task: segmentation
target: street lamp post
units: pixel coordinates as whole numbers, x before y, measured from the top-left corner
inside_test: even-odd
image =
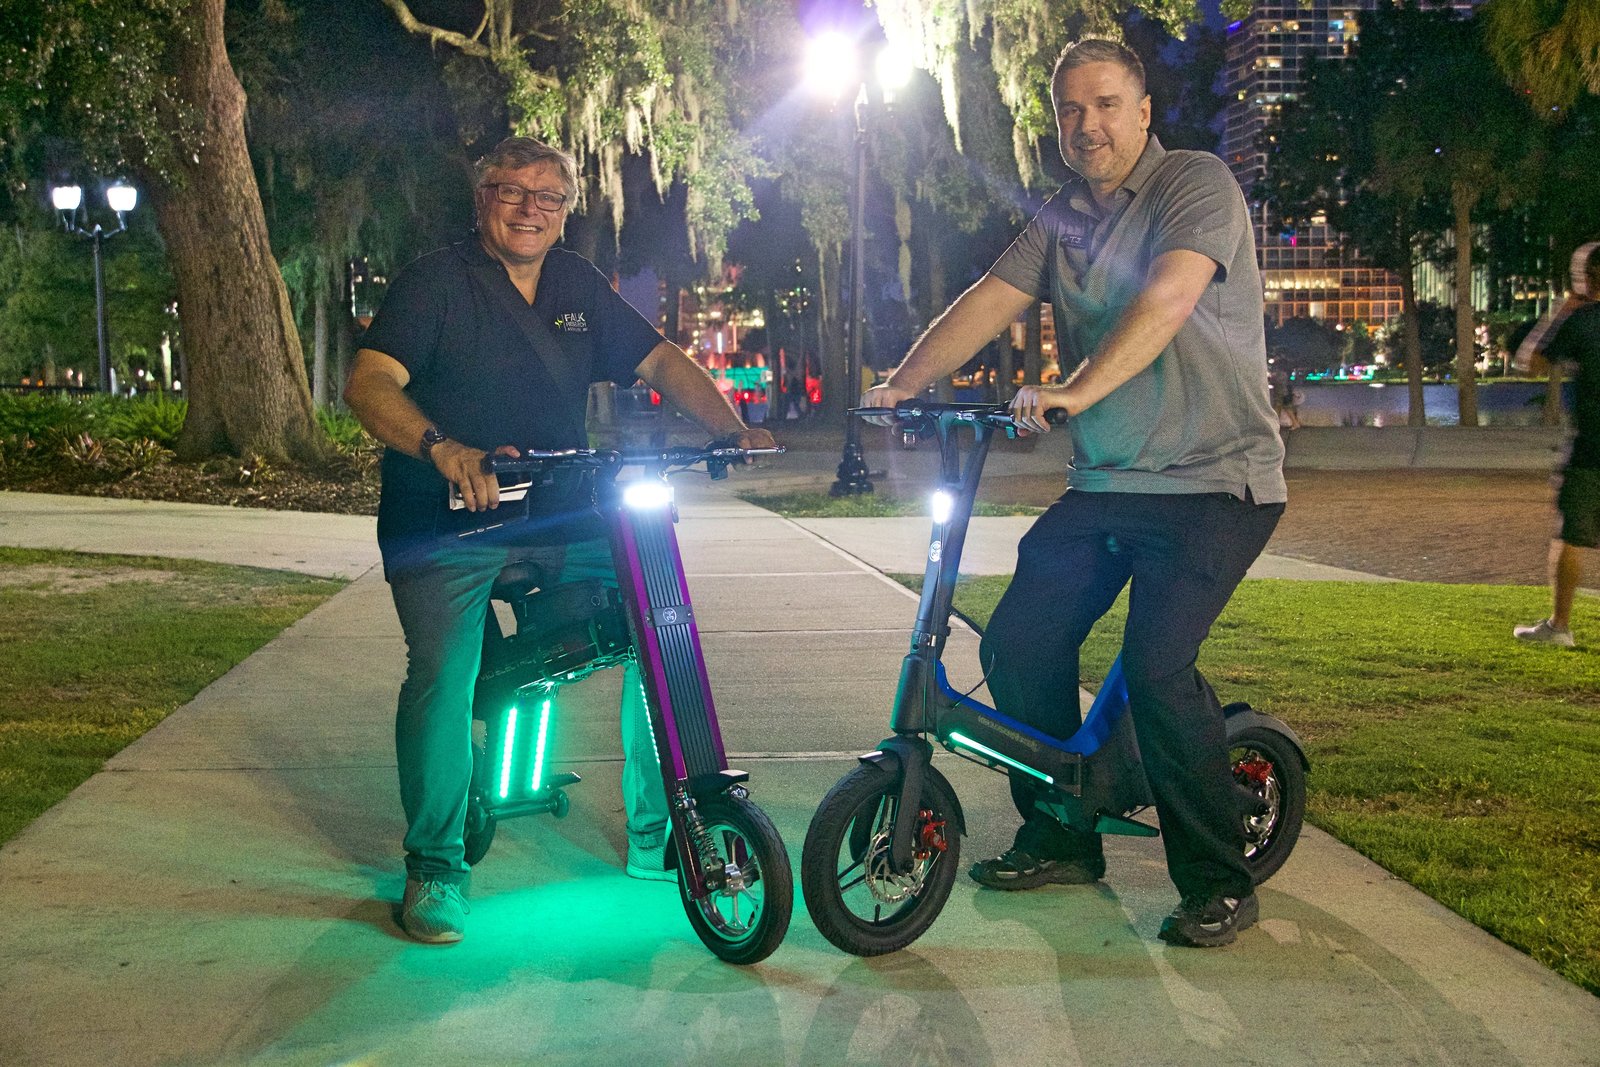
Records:
[[[870,81],[875,80],[885,103],[911,79],[911,65],[896,49],[884,48],[877,54],[874,79],[870,79],[859,70],[854,43],[844,36],[833,34],[812,41],[808,58],[809,76],[814,85],[833,92],[835,100],[841,95],[840,89],[854,88],[853,196],[851,222],[851,272],[844,385],[847,409],[860,386],[865,308],[865,213]],[[859,421],[845,415],[845,440],[836,478],[829,491],[833,497],[873,493],[874,489],[861,447]]]
[[[67,232],[88,238],[92,242],[96,306],[96,328],[99,369],[99,387],[102,392],[110,392],[112,388],[107,320],[102,246],[107,239],[126,230],[125,216],[137,204],[137,191],[132,186],[119,182],[106,189],[107,205],[116,213],[118,229],[106,231],[96,222],[91,229],[85,229],[78,218],[84,202],[82,187],[75,185],[56,186],[51,189],[51,199]]]

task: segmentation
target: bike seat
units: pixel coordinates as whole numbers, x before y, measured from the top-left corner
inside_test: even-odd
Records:
[[[545,583],[544,569],[537,564],[527,561],[519,561],[504,567],[495,579],[491,589],[491,598],[508,602],[512,602],[526,597]]]

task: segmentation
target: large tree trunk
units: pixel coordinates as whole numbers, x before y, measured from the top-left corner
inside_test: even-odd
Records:
[[[1472,255],[1471,212],[1477,198],[1476,193],[1463,183],[1457,183],[1452,192],[1452,201],[1455,218],[1455,276],[1456,368],[1458,379],[1460,426],[1475,428],[1478,424],[1474,338],[1475,327],[1472,303]]]
[[[846,315],[839,286],[844,276],[842,265],[842,249],[835,245],[821,252],[819,263],[819,318],[820,366],[823,392],[822,405],[824,414],[831,420],[843,424],[847,408],[856,404],[859,394],[859,382],[853,384],[847,380],[847,344]]]
[[[1042,303],[1034,302],[1026,313],[1024,333],[1024,384],[1041,385],[1042,365]]]
[[[1402,324],[1401,347],[1408,385],[1408,426],[1419,427],[1426,425],[1425,397],[1423,381],[1423,362],[1421,350],[1419,316],[1416,297],[1414,264],[1409,264],[1399,275],[1402,295]]]
[[[946,267],[941,233],[936,225],[930,225],[926,244],[928,259],[928,303],[924,329],[947,309],[949,303],[946,279]],[[956,394],[949,374],[940,377],[935,384],[934,400],[944,403],[953,402]],[[923,216],[928,218],[932,209]]]
[[[188,370],[183,386],[190,405],[178,452],[189,458],[224,452],[259,454],[267,458],[319,459],[324,453],[325,438],[315,420],[304,363],[286,289],[269,244],[264,214],[244,135],[245,96],[226,55],[223,33],[224,0],[196,0],[188,6],[189,33],[181,35],[169,54],[178,106],[191,107],[200,119],[199,150],[174,164],[175,175],[143,174],[176,283]]]
[[[329,381],[329,304],[333,279],[328,277],[323,257],[319,255],[316,264],[313,288],[312,390],[313,402],[319,408],[327,405],[330,393]]]

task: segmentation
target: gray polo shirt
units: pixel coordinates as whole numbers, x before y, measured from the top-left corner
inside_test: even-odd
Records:
[[[1222,161],[1211,153],[1164,150],[1153,133],[1110,213],[1102,213],[1082,179],[1067,183],[1050,199],[990,272],[1001,280],[1051,302],[1063,373],[1096,356],[1100,344],[1142,289],[1154,258],[1168,251],[1187,248],[1212,258],[1219,267],[1188,320],[1154,362],[1069,423],[1074,455],[1068,481],[1074,490],[1143,493],[1225,492],[1263,504],[1286,501],[1282,443],[1270,401],[1263,324],[1263,299],[1248,213],[1240,188]]]

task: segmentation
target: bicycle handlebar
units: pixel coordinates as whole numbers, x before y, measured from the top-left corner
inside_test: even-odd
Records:
[[[1009,406],[994,404],[950,403],[906,400],[893,407],[859,407],[849,409],[849,413],[858,417],[892,417],[902,422],[939,421],[950,423],[980,423],[1003,429],[1018,428]],[[1045,421],[1052,425],[1061,425],[1069,420],[1066,410],[1055,408],[1045,412]]]
[[[484,473],[524,473],[564,466],[599,468],[638,465],[656,467],[664,471],[681,470],[702,462],[724,467],[749,457],[785,453],[785,447],[750,449],[713,444],[704,447],[674,446],[649,450],[607,450],[585,449],[551,450],[525,450],[517,458],[493,453],[485,457],[481,465]]]

